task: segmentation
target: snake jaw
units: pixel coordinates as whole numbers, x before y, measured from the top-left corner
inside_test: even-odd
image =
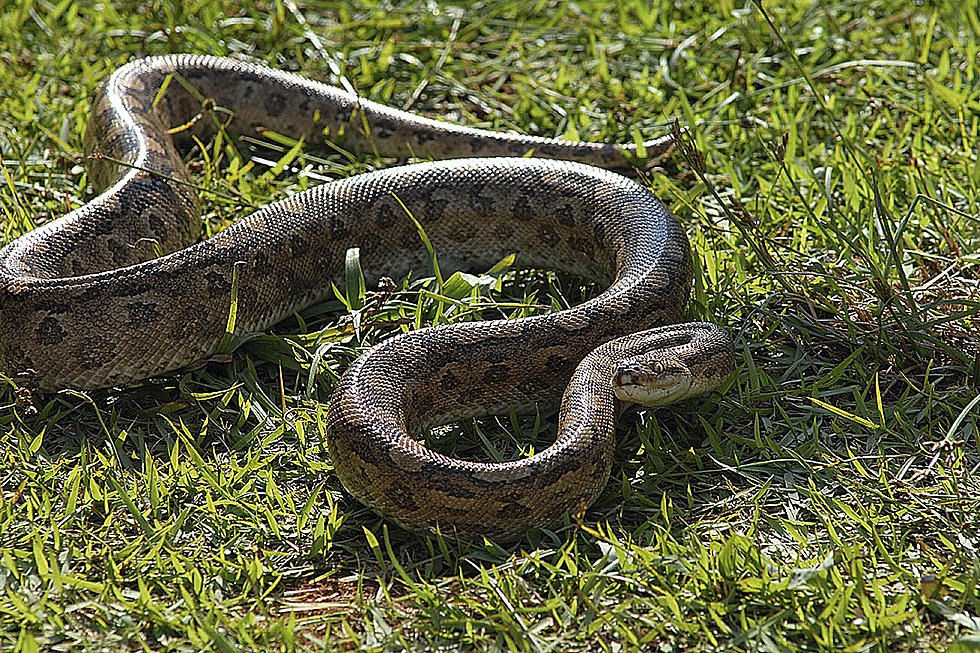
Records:
[[[612,380],[613,392],[619,400],[651,407],[668,405],[687,397],[691,392],[693,376],[689,368],[680,360],[669,358],[658,358],[652,361],[635,358],[623,362],[618,366]]]

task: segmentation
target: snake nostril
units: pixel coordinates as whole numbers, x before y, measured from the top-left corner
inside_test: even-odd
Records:
[[[619,370],[614,377],[614,384],[618,386],[636,385],[640,382],[638,376],[633,370]]]

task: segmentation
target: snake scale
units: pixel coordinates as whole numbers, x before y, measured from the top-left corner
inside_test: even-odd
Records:
[[[426,267],[428,259],[408,210],[421,223],[445,267],[482,271],[512,253],[521,266],[560,270],[609,285],[598,297],[566,310],[520,319],[462,323],[420,329],[388,339],[361,356],[344,374],[330,401],[325,438],[333,464],[344,486],[358,499],[404,527],[483,534],[505,541],[591,503],[609,478],[616,399],[658,405],[714,389],[729,375],[734,363],[731,340],[717,325],[678,324],[690,288],[692,261],[686,233],[657,198],[637,183],[603,168],[627,167],[633,147],[563,141],[475,130],[398,111],[290,73],[227,58],[175,55],[136,60],[113,73],[95,98],[86,137],[91,179],[101,194],[75,211],[23,235],[0,250],[0,372],[25,375],[41,390],[109,387],[170,372],[212,356],[224,338],[234,289],[237,293],[236,334],[259,331],[330,294],[331,282],[343,276],[345,251],[358,246],[368,282]],[[179,151],[214,134],[216,120],[201,108],[217,108],[235,133],[276,132],[397,156],[452,160],[417,163],[334,181],[270,204],[205,240],[201,240],[200,202]],[[434,424],[556,401],[563,392],[557,441],[533,456],[500,465],[456,460],[431,451],[412,436]],[[671,143],[666,139],[646,144],[651,156],[664,151]]]

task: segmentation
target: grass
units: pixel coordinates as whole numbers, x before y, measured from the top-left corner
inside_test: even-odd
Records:
[[[0,7],[1,242],[6,242],[89,198],[81,142],[93,91],[112,69],[137,56],[173,52],[243,54],[336,83],[341,76],[366,97],[478,127],[625,142],[664,133],[675,119],[690,130],[691,158],[676,154],[670,173],[645,179],[688,227],[700,264],[689,313],[725,325],[736,337],[740,363],[730,389],[700,402],[625,415],[611,483],[593,509],[553,531],[535,531],[514,547],[414,535],[388,525],[343,495],[321,443],[324,406],[336,377],[369,344],[418,325],[537,312],[594,291],[575,280],[537,273],[455,281],[450,291],[425,274],[398,281],[397,293],[364,296],[356,284],[204,368],[110,392],[34,395],[11,382],[0,384],[0,648],[7,650],[393,650],[408,649],[567,651],[977,650],[980,646],[978,430],[977,241],[980,129],[980,26],[977,3],[848,0],[832,3],[610,1],[438,3],[229,2],[85,3],[25,0]],[[310,151],[231,151],[220,142],[194,154],[211,231],[271,200],[331,178],[392,163]],[[467,423],[430,437],[439,449],[492,461],[539,450],[555,432],[553,414]],[[353,312],[364,341],[349,338]]]

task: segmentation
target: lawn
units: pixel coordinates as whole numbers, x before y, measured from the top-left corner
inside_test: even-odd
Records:
[[[510,545],[413,534],[387,523],[343,493],[322,442],[326,403],[339,374],[366,348],[401,330],[442,322],[542,312],[595,294],[593,284],[545,271],[508,273],[491,293],[483,283],[451,302],[426,270],[402,280],[382,308],[362,314],[354,337],[347,288],[203,367],[111,391],[41,394],[0,375],[0,649],[19,651],[295,651],[346,650],[611,651],[980,650],[980,433],[980,337],[978,331],[980,136],[980,10],[975,2],[847,0],[838,3],[627,0],[438,2],[226,1],[95,2],[8,0],[0,7],[0,245],[92,198],[82,143],[93,91],[115,68],[139,56],[179,52],[242,56],[356,89],[364,97],[475,127],[624,144],[685,128],[687,146],[639,175],[687,227],[698,264],[688,317],[723,324],[736,339],[737,371],[723,392],[660,410],[631,410],[622,417],[611,482],[590,511]],[[219,142],[187,154],[197,173],[209,233],[264,204],[321,182],[397,163],[274,143]],[[545,447],[556,431],[553,411],[470,421],[427,438],[440,451],[479,460],[514,459]]]

